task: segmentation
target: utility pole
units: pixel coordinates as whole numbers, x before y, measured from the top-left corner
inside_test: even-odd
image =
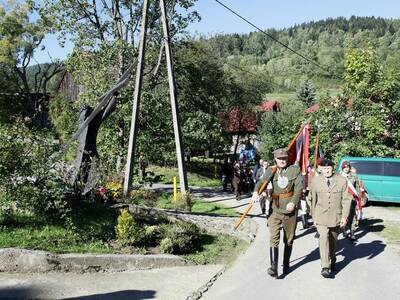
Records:
[[[174,131],[177,159],[181,192],[186,192],[188,189],[188,184],[184,156],[179,119],[179,113],[178,104],[176,96],[176,89],[173,66],[172,51],[171,42],[169,34],[169,29],[167,20],[165,0],[160,0],[161,11],[162,15],[163,33],[164,35],[168,76]],[[132,116],[126,170],[124,181],[123,194],[127,195],[131,187],[136,142],[138,131],[138,118],[140,107],[140,99],[143,75],[143,64],[145,49],[147,25],[148,4],[148,0],[144,0],[142,12],[141,37],[136,75],[134,96]]]
[[[138,61],[136,73],[134,94],[132,115],[128,149],[127,161],[123,189],[123,193],[126,197],[131,187],[133,171],[133,167],[135,160],[135,149],[138,132],[138,128],[139,124],[138,120],[140,105],[140,100],[143,77],[143,66],[145,50],[146,42],[147,23],[148,7],[148,0],[144,0],[143,4],[142,13],[141,36],[138,57]]]
[[[166,57],[168,74],[168,78],[173,121],[175,141],[176,148],[176,152],[178,163],[178,168],[180,183],[181,192],[185,192],[188,190],[188,186],[186,168],[184,158],[184,150],[182,144],[181,133],[179,119],[179,113],[178,104],[176,96],[176,89],[174,73],[171,43],[168,23],[167,18],[165,0],[160,0],[160,4],[161,8],[163,31],[165,43]]]

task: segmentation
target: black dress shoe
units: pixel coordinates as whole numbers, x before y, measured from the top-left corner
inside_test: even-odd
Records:
[[[330,273],[329,268],[322,268],[321,273],[321,275],[325,278],[330,278]]]
[[[331,263],[330,268],[331,272],[337,271],[336,270],[335,263]]]

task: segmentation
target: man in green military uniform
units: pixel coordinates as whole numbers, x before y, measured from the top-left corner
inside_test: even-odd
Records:
[[[280,228],[283,228],[284,251],[283,264],[283,272],[285,275],[289,273],[289,264],[296,227],[297,221],[297,207],[301,196],[302,188],[301,174],[298,166],[292,165],[288,166],[288,155],[287,150],[282,148],[274,151],[274,158],[277,165],[268,168],[254,189],[252,201],[258,201],[259,197],[259,190],[272,175],[272,213],[268,220],[270,235],[270,268],[268,268],[268,274],[273,277],[278,277],[278,259],[280,235]],[[265,190],[261,196],[264,196]]]
[[[326,278],[330,278],[331,272],[335,270],[336,256],[336,243],[340,228],[346,227],[347,219],[349,213],[351,197],[347,190],[347,183],[345,177],[338,175],[333,175],[333,162],[327,159],[323,159],[319,164],[321,175],[313,178],[311,185],[311,208],[312,214],[319,236],[319,242],[321,262],[321,275]]]

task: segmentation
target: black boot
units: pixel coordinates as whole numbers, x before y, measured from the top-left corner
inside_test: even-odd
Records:
[[[301,216],[302,226],[303,224],[303,229],[307,229],[309,227],[308,220],[308,215],[306,214],[302,214]]]
[[[267,271],[270,276],[277,278],[278,274],[278,269],[277,271],[278,264],[278,260],[279,248],[277,247],[270,247],[270,260],[271,266]]]
[[[354,230],[350,229],[349,239],[352,241],[357,241],[357,239],[354,234]]]
[[[292,251],[292,246],[285,245],[284,250],[283,267],[283,274],[285,274],[285,275],[289,273],[289,268],[290,258]]]

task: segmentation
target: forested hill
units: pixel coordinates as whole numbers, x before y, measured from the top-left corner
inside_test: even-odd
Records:
[[[395,55],[400,53],[400,19],[387,19],[371,17],[353,17],[349,19],[341,17],[337,18],[305,23],[281,30],[271,29],[266,30],[267,33],[305,56],[315,61],[325,68],[329,68],[331,72],[340,76],[343,75],[344,65],[344,56],[346,49],[355,48],[374,47],[377,51],[383,64],[388,63]],[[296,89],[300,80],[305,77],[311,78],[316,86],[323,88],[337,87],[341,84],[340,80],[332,79],[327,72],[307,62],[299,56],[288,50],[259,31],[248,34],[218,34],[205,40],[211,45],[214,51],[232,62],[245,66],[250,66],[262,70],[268,71],[273,77],[276,83],[282,86],[280,90],[292,90]]]

